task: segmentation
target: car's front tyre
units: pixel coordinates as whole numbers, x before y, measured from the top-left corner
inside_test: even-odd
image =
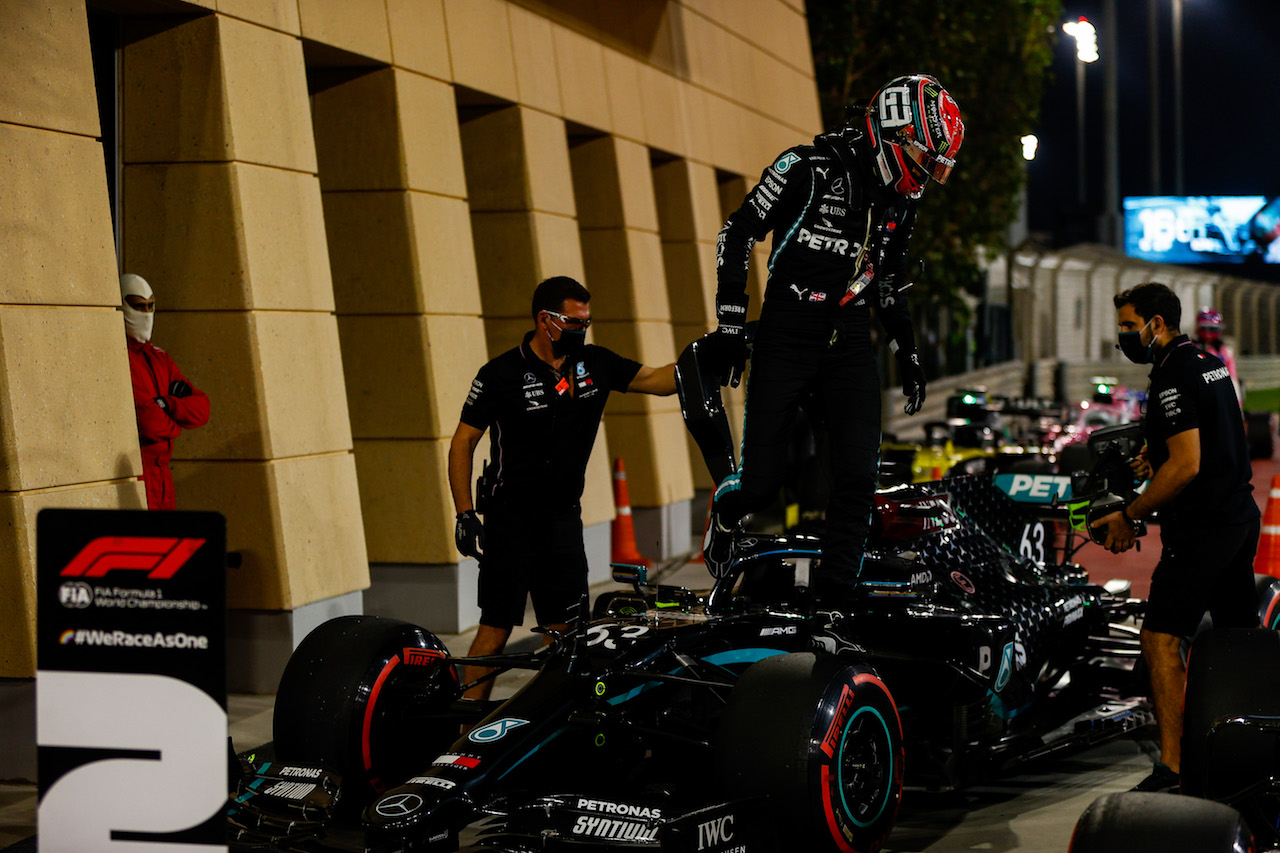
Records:
[[[750,666],[731,692],[717,738],[716,772],[731,797],[766,796],[777,826],[787,826],[799,849],[865,853],[877,851],[891,831],[901,797],[904,771],[901,723],[889,691],[870,667],[842,661],[832,656],[801,653],[769,657]]]

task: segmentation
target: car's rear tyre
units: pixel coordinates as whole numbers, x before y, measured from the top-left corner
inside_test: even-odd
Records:
[[[1068,853],[1169,853],[1173,851],[1195,851],[1199,853],[1237,853],[1254,850],[1252,835],[1240,813],[1224,804],[1171,794],[1128,792],[1101,796],[1089,806],[1077,822]]]
[[[325,622],[308,634],[289,659],[277,692],[273,722],[275,752],[279,761],[319,765],[342,774],[344,793],[361,795],[376,793],[414,773],[458,737],[458,722],[431,718],[460,696],[456,670],[444,661],[449,651],[434,635],[408,622],[373,616],[345,616]]]
[[[879,849],[892,828],[901,797],[903,777],[903,747],[900,721],[891,694],[869,666],[846,663],[832,656],[801,653],[766,658],[748,668],[730,694],[716,743],[716,773],[730,797],[766,796],[777,826],[787,825],[798,850],[871,853]]]
[[[1256,629],[1214,629],[1197,637],[1190,653],[1185,694],[1181,766],[1181,792],[1209,799],[1229,799],[1249,786],[1271,778],[1277,737],[1275,733],[1245,724],[1226,724],[1222,721],[1251,717],[1280,717],[1280,633]]]

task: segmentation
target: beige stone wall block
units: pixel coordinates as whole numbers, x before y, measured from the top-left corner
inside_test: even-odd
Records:
[[[612,488],[612,458],[609,450],[606,425],[602,422],[596,437],[584,477],[584,490],[581,501],[583,523],[585,527],[612,521],[616,515]]]
[[[158,313],[153,341],[170,354],[189,381],[208,395],[210,402],[210,420],[204,427],[184,432],[173,444],[174,459],[239,460],[247,459],[262,460],[271,455],[259,354],[252,314],[247,312],[184,312]]]
[[[472,211],[508,211],[529,209],[530,205],[521,107],[512,106],[462,122],[459,129],[469,202]]]
[[[389,31],[387,10],[385,0],[297,0],[302,37],[387,63],[392,61],[391,39]]]
[[[708,92],[692,84],[682,81],[676,81],[676,92],[680,113],[686,123],[687,154],[689,158],[704,164],[714,164],[712,141],[711,120],[706,105],[707,98],[713,97]]]
[[[422,311],[433,314],[460,314],[477,315],[482,313],[476,259],[476,245],[473,241],[471,218],[466,201],[423,193],[413,192],[408,197],[412,219],[412,235],[417,271],[414,282],[421,290]]]
[[[369,583],[363,531],[359,509],[354,457],[347,452],[265,461],[223,462],[194,461],[173,463],[175,489],[185,508],[219,511],[227,517],[228,548],[242,553],[242,567],[228,572],[228,607],[243,609],[293,609],[308,603],[366,588]]]
[[[317,92],[311,99],[320,181],[324,191],[397,189],[405,187],[397,96],[397,75],[394,68],[382,68],[355,77]]]
[[[233,608],[275,610],[288,608],[289,594],[285,552],[280,534],[279,495],[272,464],[268,461],[173,461],[172,468],[176,495],[183,509],[221,512],[227,520],[227,549],[241,553],[241,568],[228,570],[227,605]]]
[[[222,13],[294,35],[301,34],[298,5],[297,0],[217,0],[216,4],[210,0],[208,5],[211,9],[216,5],[217,10]]]
[[[370,313],[416,313],[422,311],[422,289],[418,281],[415,248],[415,228],[409,191],[389,191],[321,193],[335,306],[339,314]]]
[[[524,318],[483,318],[486,340],[487,359],[491,359],[521,344],[525,334],[533,329],[532,318],[527,313]],[[477,362],[468,379],[473,378],[481,363]]]
[[[661,70],[640,63],[637,67],[641,91],[641,104],[645,125],[647,142],[652,147],[680,156],[691,155],[698,150],[691,142],[689,135],[689,125],[697,120],[694,107],[698,104],[685,104],[681,96],[682,89],[687,85]],[[699,157],[708,157],[709,148],[703,146]]]
[[[501,0],[444,0],[445,18],[454,82],[511,101],[517,100],[516,80],[506,3]]]
[[[353,435],[363,439],[406,438],[432,439],[452,435],[476,367],[486,360],[483,321],[477,317],[412,315],[404,316],[343,316],[338,321]]]
[[[269,457],[276,458],[351,449],[352,444],[336,320],[333,315],[315,312],[273,312],[256,312],[252,317],[260,359],[258,367],[262,380],[269,444]]]
[[[613,133],[640,142],[648,140],[640,92],[640,63],[631,57],[605,47],[604,51],[605,77],[612,122]]]
[[[369,587],[368,559],[359,502],[355,461],[351,451],[273,461],[282,539],[285,551],[289,596],[286,606],[290,609]]]
[[[670,243],[663,242],[662,248],[669,303],[673,323],[699,324],[715,323],[714,302],[716,289],[715,268],[715,244],[686,242]]]
[[[537,283],[551,276],[564,275],[575,279],[587,286],[582,246],[576,221],[566,216],[539,213],[530,215],[534,225],[537,271],[532,283],[519,301],[520,313],[528,317],[529,305],[533,290]]]
[[[426,440],[378,440],[356,439],[355,459],[360,488],[361,511],[370,563],[438,564],[456,562],[461,558],[454,546],[455,515],[447,477],[448,439]],[[487,450],[486,446],[477,450],[475,468],[477,475]]]
[[[319,184],[314,175],[241,163],[233,165],[237,183],[240,219],[246,260],[249,268],[250,306],[257,309],[334,311],[333,293]]]
[[[400,152],[403,163],[404,187],[465,198],[467,194],[458,124],[457,109],[453,86],[413,73],[395,70],[395,87],[400,125]]]
[[[465,201],[415,191],[323,193],[323,204],[335,301],[339,314],[480,314],[480,301],[470,215]]]
[[[0,494],[0,678],[30,678],[35,675],[36,659],[35,627],[36,623],[36,516],[44,508],[105,509],[146,509],[143,483],[136,481],[97,483],[45,490]]]
[[[622,196],[623,218],[625,227],[655,232],[659,229],[651,161],[649,149],[645,145],[615,137],[615,146],[618,168],[618,177]]]
[[[232,145],[231,159],[313,173],[317,170],[315,139],[312,131],[305,68],[300,40],[290,35],[221,16],[218,20],[222,69]]]
[[[588,286],[593,295],[593,316],[605,320],[645,320],[670,321],[670,314],[662,256],[662,245],[656,233],[628,229],[582,230],[581,239]]]
[[[245,309],[251,302],[245,235],[240,221],[236,164],[226,163],[187,164],[126,165],[123,184],[123,266],[126,271],[144,276],[154,288],[162,316],[166,310]]]
[[[711,146],[715,164],[725,169],[743,174],[759,174],[753,169],[762,169],[767,164],[762,160],[757,163],[753,160],[751,166],[743,165],[748,158],[745,153],[745,148],[751,143],[743,138],[746,129],[742,122],[742,111],[738,106],[719,96],[709,94],[705,101],[711,134]]]
[[[716,241],[722,222],[714,167],[680,158],[653,167],[654,194],[658,212],[659,230],[664,241]]]
[[[734,45],[739,39],[715,23],[697,14],[685,16],[685,36],[689,60],[689,80],[722,95],[732,95],[736,85],[733,75]]]
[[[693,480],[687,449],[686,430],[678,411],[645,415],[619,414],[606,416],[611,453],[624,459],[627,471],[629,491],[633,507],[656,507],[690,499],[693,495]]]
[[[206,15],[157,32],[150,22],[125,23],[125,45],[121,52],[121,153],[125,163],[231,160],[231,128],[225,101],[225,85],[217,17]]]
[[[604,50],[601,44],[581,34],[558,25],[553,25],[553,37],[564,118],[607,132],[612,130],[608,90],[604,84],[605,78]]]
[[[577,216],[570,166],[570,158],[564,120],[535,110],[521,108],[522,124],[530,207],[535,210],[570,217]]]
[[[489,317],[527,317],[527,304],[534,288],[539,281],[534,214],[517,213],[473,213],[471,219],[476,251],[477,270],[484,316]]]
[[[670,323],[671,319],[662,254],[661,241],[657,233],[627,229],[626,236],[631,264],[633,299],[636,306],[635,319]]]
[[[125,338],[120,314],[107,308],[60,308],[0,306],[0,442],[0,491],[18,491],[134,476],[142,473]]]
[[[447,34],[442,0],[386,0],[387,19],[390,32],[393,61],[395,65],[446,80],[451,79]]]
[[[603,137],[574,145],[569,152],[579,227],[584,229],[621,228],[626,225],[622,188],[619,173],[617,141],[614,137]]]
[[[555,61],[551,61],[555,51],[551,23],[546,18],[513,4],[507,4],[512,42],[511,47],[520,102],[558,115],[562,113],[559,79]]]
[[[0,78],[0,121],[69,132],[95,137],[100,134],[86,16],[84,4],[72,0],[44,3],[13,2],[0,4],[0,66],[5,72]]]
[[[120,300],[113,239],[100,142],[83,137],[0,124],[0,230],[0,261],[6,273],[0,278],[0,303],[45,304],[117,305]]]

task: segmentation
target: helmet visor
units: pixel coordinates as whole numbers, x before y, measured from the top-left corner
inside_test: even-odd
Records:
[[[930,149],[916,139],[906,136],[901,141],[901,145],[904,152],[925,174],[932,178],[940,184],[946,183],[955,164],[955,160]]]

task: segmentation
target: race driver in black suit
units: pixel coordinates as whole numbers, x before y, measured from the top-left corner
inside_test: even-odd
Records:
[[[1133,547],[1137,523],[1159,510],[1162,553],[1153,575],[1140,639],[1149,671],[1161,743],[1161,756],[1152,773],[1133,790],[1153,792],[1173,790],[1180,785],[1180,757],[1185,671],[1179,644],[1194,634],[1207,610],[1217,628],[1253,628],[1259,624],[1252,568],[1260,534],[1260,513],[1252,497],[1252,470],[1245,431],[1229,369],[1216,357],[1199,349],[1179,328],[1182,304],[1174,292],[1164,284],[1148,281],[1114,296],[1119,330],[1117,345],[1132,362],[1152,364],[1144,424],[1148,446],[1134,466],[1138,476],[1151,478],[1142,494],[1126,507],[1094,521],[1093,527],[1106,527],[1105,546],[1117,554]]]
[[[828,431],[832,482],[818,588],[836,594],[857,584],[877,477],[881,421],[879,376],[871,344],[870,315],[874,305],[898,362],[908,415],[919,411],[925,396],[925,377],[920,366],[906,293],[906,254],[920,196],[928,179],[946,183],[965,131],[956,102],[934,77],[918,74],[892,79],[864,109],[853,109],[845,125],[780,153],[720,232],[717,253],[717,328],[712,342],[724,368],[721,384],[738,383],[747,356],[744,332],[748,262],[754,243],[773,231],[768,281],[752,354],[739,470],[718,485],[703,552],[711,573],[722,576],[732,559],[733,534],[745,515],[769,505],[780,488],[790,435],[801,403],[808,397]]]

